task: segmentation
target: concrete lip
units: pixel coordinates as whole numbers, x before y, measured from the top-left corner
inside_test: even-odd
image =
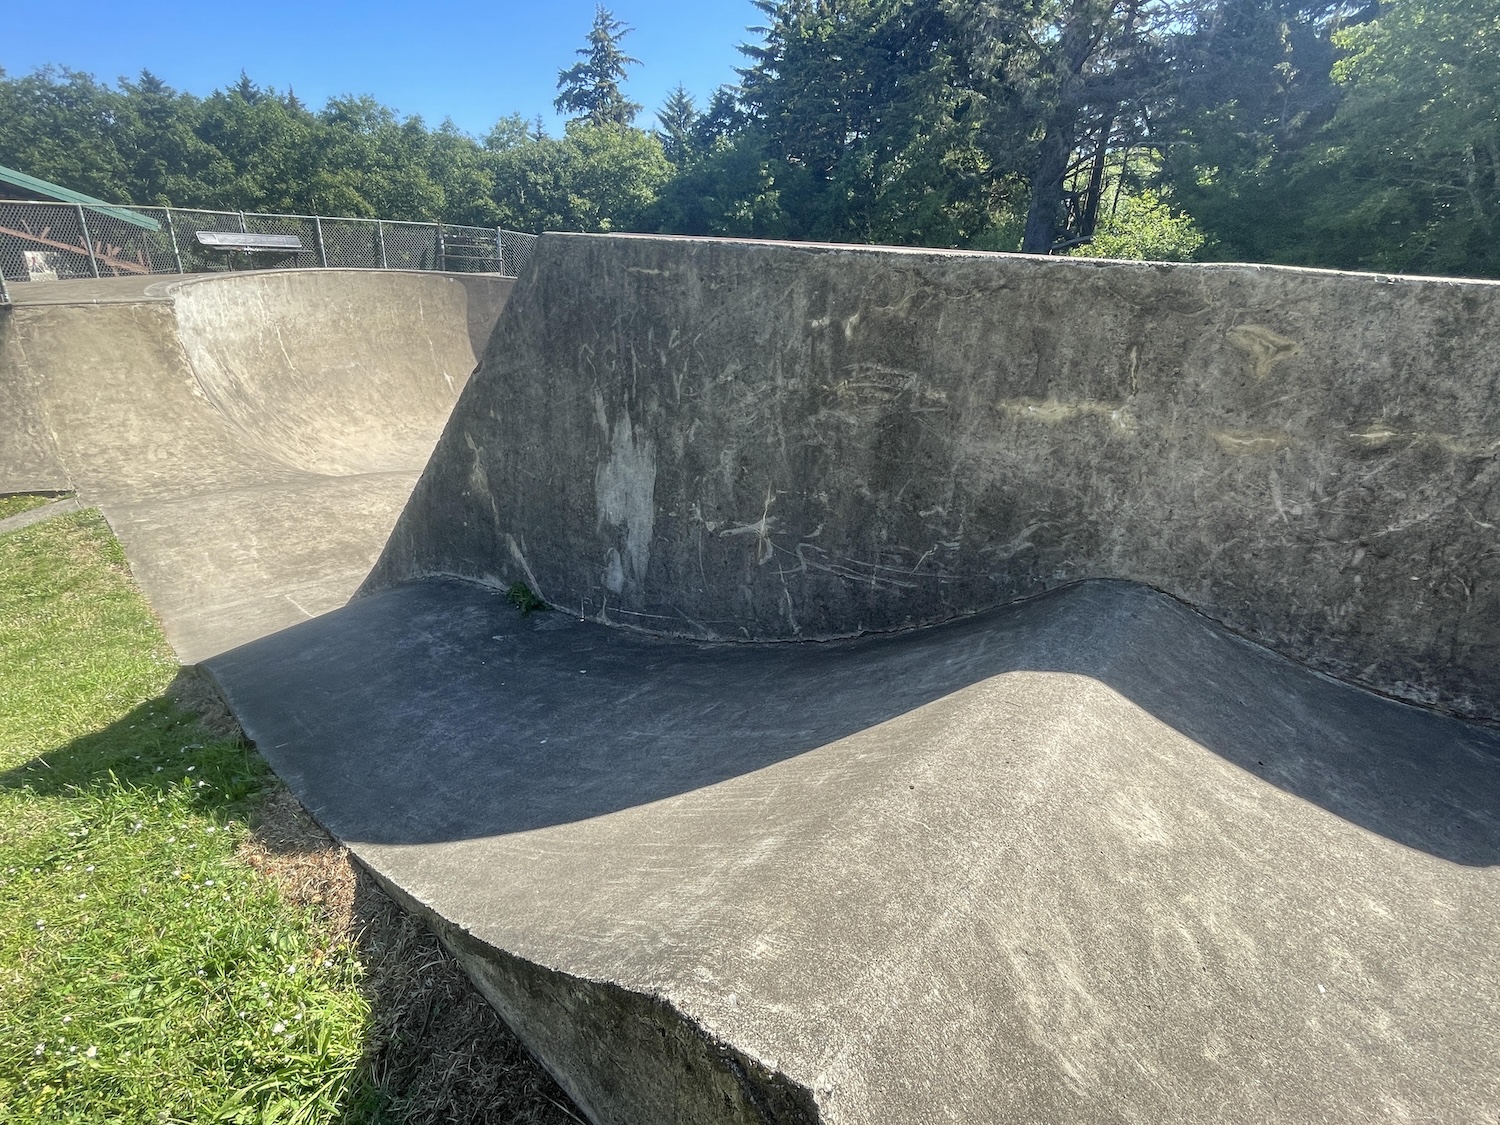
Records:
[[[596,1122],[1196,1121],[1485,1120],[1500,1109],[1500,875],[1500,732],[1390,701],[1319,676],[1238,639],[1170,598],[1131,583],[1089,582],[952,625],[857,641],[736,647],[647,638],[550,612],[524,617],[492,590],[448,579],[397,586],[207,662],[248,732],[302,800],[457,951],[491,1000]]]

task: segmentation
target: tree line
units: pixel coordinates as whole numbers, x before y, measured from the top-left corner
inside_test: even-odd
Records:
[[[65,68],[0,79],[0,162],[109,200],[194,207],[366,216],[530,229],[628,230],[1173,259],[1229,260],[1500,277],[1500,8],[1490,0],[754,0],[764,19],[735,85],[719,88],[701,106],[680,86],[642,129],[642,107],[628,99],[627,27],[601,6],[575,63],[559,72],[558,111],[572,115],[560,137],[518,115],[501,118],[483,138],[397,114],[369,97],[334,98],[317,111],[287,92],[241,80],[204,98],[173,90],[149,73],[111,85]]]

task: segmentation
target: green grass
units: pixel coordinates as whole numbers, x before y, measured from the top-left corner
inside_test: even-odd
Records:
[[[0,1122],[259,1122],[336,1121],[355,1095],[369,1012],[356,951],[347,941],[328,947],[312,911],[285,903],[275,886],[234,857],[269,775],[260,758],[236,740],[213,736],[167,696],[178,666],[126,571],[120,549],[97,514],[83,512],[0,536]]]
[[[0,519],[2,519],[25,512],[52,502],[56,497],[49,495],[27,494],[11,494],[9,495],[0,495]]]

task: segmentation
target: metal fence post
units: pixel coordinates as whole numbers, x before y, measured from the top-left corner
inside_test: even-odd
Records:
[[[163,210],[177,272],[183,275],[185,271],[176,234],[171,208],[166,206]]]
[[[239,224],[241,233],[248,233],[245,214],[242,210],[238,215]]]
[[[328,268],[328,261],[321,222],[321,217],[314,215],[314,226],[315,238],[320,261],[323,268]]]
[[[437,269],[440,271],[446,271],[446,249],[443,231],[442,222],[436,223],[437,255]]]
[[[387,255],[386,244],[382,221],[376,219],[376,228],[379,257],[379,265],[382,269],[387,268]]]
[[[98,279],[101,275],[90,232],[87,223],[83,207],[77,204],[76,208],[80,223],[84,242],[88,253],[93,276]]]
[[[504,252],[502,228],[496,227],[496,241],[497,255],[496,259],[498,272],[504,275]]]

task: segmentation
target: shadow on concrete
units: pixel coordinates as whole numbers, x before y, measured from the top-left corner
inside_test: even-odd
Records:
[[[349,843],[420,844],[502,835],[583,820],[685,793],[760,769],[885,722],[990,678],[1017,672],[1061,673],[1100,681],[1158,720],[1257,777],[1384,837],[1455,863],[1482,867],[1500,862],[1500,731],[1397,703],[1319,676],[1233,636],[1165,595],[1129,583],[1092,581],[953,624],[901,635],[808,645],[710,646],[661,641],[548,612],[524,616],[491,589],[434,579],[397,587],[216,658],[207,666],[260,750],[321,822]]]

